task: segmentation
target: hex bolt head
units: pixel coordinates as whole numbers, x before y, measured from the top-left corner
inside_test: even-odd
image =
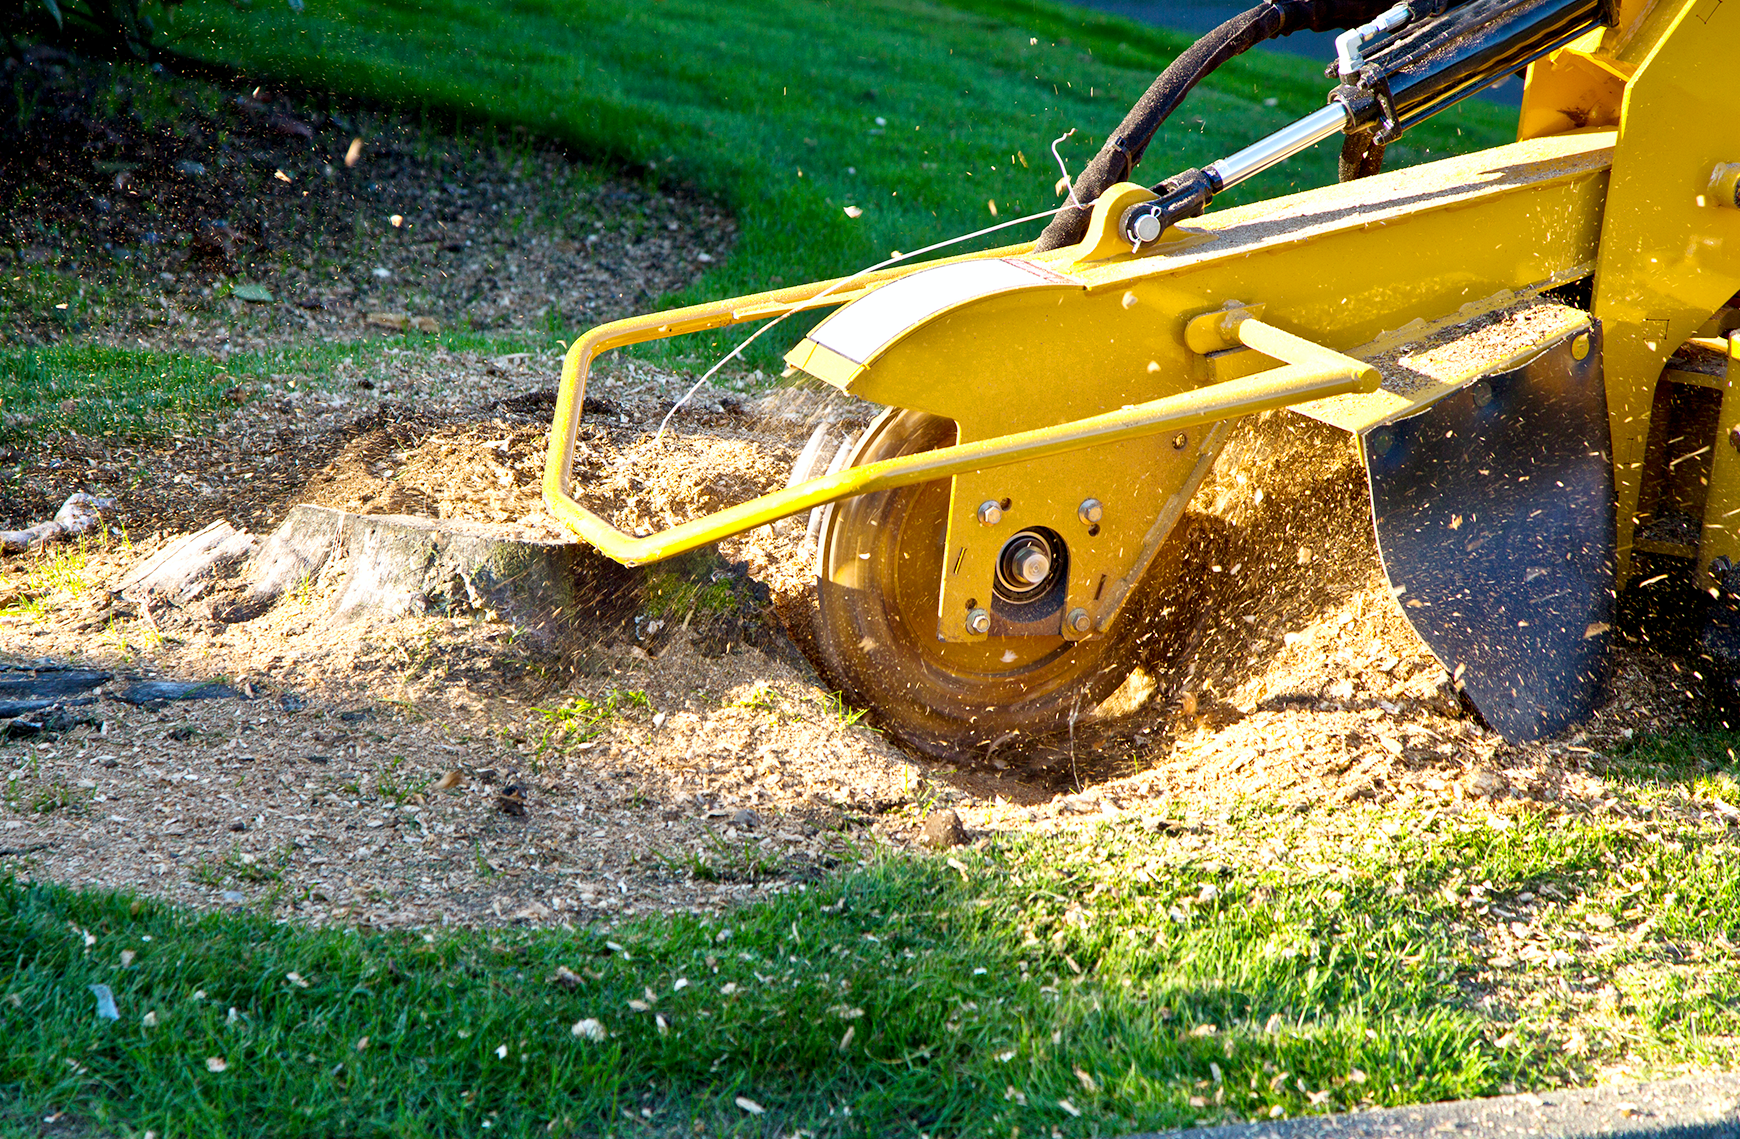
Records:
[[[1587,358],[1591,349],[1591,341],[1587,332],[1574,337],[1571,346],[1571,352],[1574,359],[1580,361]]]
[[[977,510],[977,517],[982,525],[996,525],[1003,519],[1003,508],[997,500],[987,500],[980,505]]]
[[[1070,611],[1066,619],[1068,627],[1076,633],[1087,633],[1092,627],[1092,618],[1084,608],[1077,608]]]
[[[1179,432],[1173,437],[1172,444],[1175,450],[1181,450],[1188,444],[1188,435],[1184,432]]]
[[[1078,518],[1085,525],[1091,526],[1100,523],[1104,514],[1104,508],[1100,500],[1091,497],[1082,501],[1078,507]]]
[[[988,633],[991,625],[991,617],[987,610],[980,608],[976,608],[969,611],[966,617],[966,627],[970,633],[982,635]]]

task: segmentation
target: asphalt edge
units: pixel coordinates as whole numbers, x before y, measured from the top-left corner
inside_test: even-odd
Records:
[[[1655,1139],[1740,1139],[1740,1073],[1710,1073],[1662,1081],[1560,1089],[1490,1098],[1380,1109],[1339,1115],[1221,1125],[1132,1135],[1125,1139],[1380,1139],[1447,1135],[1526,1135],[1543,1139],[1623,1139],[1633,1136]]]

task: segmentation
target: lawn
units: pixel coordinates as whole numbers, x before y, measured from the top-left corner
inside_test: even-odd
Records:
[[[344,360],[365,376],[382,375],[391,352],[428,349],[436,343],[450,351],[510,352],[547,347],[541,334],[521,332],[449,332],[437,337],[384,337],[358,342],[292,344],[266,350],[233,353],[221,361],[209,356],[112,346],[81,337],[32,347],[0,347],[0,403],[9,415],[0,425],[0,446],[70,432],[111,440],[150,442],[180,433],[193,434],[242,394],[242,386],[292,378],[310,388],[331,387],[333,366]]]
[[[117,1134],[353,1134],[1080,1135],[1421,1101],[1739,1061],[1735,843],[1731,738],[1710,733],[1638,743],[1616,782],[1624,794],[1596,813],[1545,805],[1492,814],[1411,802],[1292,811],[1257,802],[1221,818],[1131,816],[1066,834],[1006,837],[932,857],[878,855],[721,919],[683,917],[567,932],[314,932],[246,913],[196,916],[144,900],[10,879],[0,883],[0,1128],[30,1135],[50,1115]],[[848,272],[888,255],[1056,205],[1051,140],[1075,128],[1063,151],[1076,170],[1182,39],[1046,2],[849,2],[351,3],[309,0],[304,12],[194,0],[176,11],[176,50],[245,71],[422,110],[433,120],[549,138],[656,184],[693,184],[729,204],[742,226],[736,252],[671,304]],[[212,414],[238,371],[317,369],[326,345],[216,363],[97,346],[102,330],[1,357],[3,398],[54,428],[151,434]],[[1151,149],[1144,178],[1217,157],[1319,105],[1326,85],[1312,62],[1255,54],[1209,80]],[[1415,132],[1389,153],[1400,164],[1504,140],[1512,113],[1472,103]],[[1245,200],[1331,179],[1332,143],[1240,191]],[[112,990],[119,1019],[104,1019],[93,984]],[[981,241],[1029,239],[1038,222]],[[106,404],[84,398],[118,378]]]
[[[1464,815],[1410,804],[1290,812],[1255,804],[1225,816],[1188,820],[1138,815],[1057,835],[1004,838],[936,857],[879,857],[720,919],[680,917],[568,932],[315,932],[242,914],[198,917],[127,897],[0,883],[0,1028],[11,1042],[0,1068],[13,1122],[57,1112],[125,1134],[227,1134],[243,1119],[276,1135],[393,1134],[1086,1135],[1492,1094],[1622,1071],[1631,1075],[1740,1061],[1736,841],[1716,802],[1735,798],[1736,781],[1647,746],[1634,757],[1625,806],[1593,816],[1552,809]],[[112,991],[119,1019],[103,1019],[92,984]]]
[[[214,0],[199,0],[178,10],[176,47],[248,70],[543,136],[658,181],[691,183],[723,198],[738,214],[743,232],[735,255],[698,285],[696,295],[723,296],[849,272],[885,257],[1058,205],[1051,141],[1074,129],[1062,152],[1072,171],[1079,169],[1186,38],[1043,0],[927,2],[923,0],[863,0],[827,5],[788,0],[719,4],[698,0],[630,0],[392,3],[310,2],[300,16],[270,6],[245,14]],[[1150,181],[1221,156],[1322,105],[1328,88],[1319,63],[1262,52],[1235,60],[1204,83],[1158,137],[1139,173]],[[1514,131],[1514,111],[1474,101],[1420,128],[1389,152],[1394,166],[1503,141]],[[1229,204],[1334,180],[1336,145],[1329,143],[1227,196]],[[1029,223],[980,245],[1030,239],[1044,223]]]
[[[299,14],[276,2],[245,9],[217,0],[176,5],[163,42],[176,51],[243,72],[416,110],[432,122],[555,142],[586,158],[662,185],[693,185],[734,210],[741,226],[735,252],[688,289],[658,301],[672,306],[853,272],[888,257],[1057,206],[1059,169],[1050,144],[1072,130],[1060,153],[1078,171],[1158,71],[1189,42],[1184,37],[1044,0],[1020,2],[873,0],[827,5],[786,0],[721,5],[698,0],[488,3],[470,0],[422,3],[310,1]],[[1150,181],[1224,155],[1321,105],[1328,87],[1318,64],[1296,57],[1258,52],[1235,60],[1204,82],[1151,146],[1139,176]],[[139,389],[140,371],[186,378],[210,369],[196,361],[116,356],[100,367],[73,340],[103,333],[98,326],[0,361],[0,383],[15,390],[46,370],[72,385],[58,401]],[[1389,150],[1389,165],[1402,166],[1507,140],[1515,125],[1512,111],[1473,100],[1416,129]],[[1333,181],[1336,149],[1331,141],[1225,195],[1226,205]],[[70,291],[36,271],[0,283],[0,302],[49,306]],[[717,358],[734,341],[723,331],[644,350],[689,363]],[[185,385],[177,424],[214,406],[227,381],[216,379],[204,393]],[[959,246],[985,248],[1033,238],[1045,223],[1036,220]],[[801,323],[757,347],[752,363],[771,367]],[[64,302],[54,314],[72,330],[86,325]],[[80,287],[77,307],[101,305]],[[9,409],[30,404],[12,393]],[[580,328],[549,333],[565,340]]]

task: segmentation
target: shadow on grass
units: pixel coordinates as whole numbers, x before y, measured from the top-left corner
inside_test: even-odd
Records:
[[[1469,967],[1446,903],[1365,869],[1337,882],[1201,861],[1132,825],[1081,839],[1023,839],[949,857],[891,857],[716,919],[680,915],[607,930],[384,932],[311,930],[240,914],[195,916],[155,902],[8,880],[0,885],[0,1029],[11,1043],[0,1065],[8,1098],[160,1134],[242,1124],[276,1134],[443,1133],[483,1127],[509,1134],[627,1132],[701,1120],[715,1133],[985,1134],[1088,1133],[1464,1097],[1544,1075],[1524,1049],[1495,1047],[1490,1023],[1462,991]],[[99,1020],[90,984],[111,986],[121,1020]]]

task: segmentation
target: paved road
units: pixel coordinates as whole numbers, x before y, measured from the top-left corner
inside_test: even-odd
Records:
[[[1539,1139],[1644,1139],[1740,1139],[1740,1074],[1693,1077],[1658,1083],[1560,1091],[1414,1107],[1383,1109],[1355,1114],[1225,1126],[1132,1136],[1128,1139],[1339,1139],[1436,1139],[1448,1135],[1485,1136],[1530,1136]]]
[[[1081,6],[1124,17],[1150,25],[1199,35],[1255,4],[1256,0],[1074,0]],[[1302,32],[1268,42],[1265,47],[1318,59],[1326,64],[1335,57],[1333,34]],[[1497,90],[1490,90],[1480,96],[1509,106],[1520,106],[1522,83],[1513,77]]]
[[[1212,29],[1225,20],[1255,5],[1245,0],[1074,0],[1081,6],[1126,17],[1141,23],[1199,35]],[[1269,42],[1266,47],[1321,59],[1326,65],[1335,55],[1333,34],[1301,32]]]

